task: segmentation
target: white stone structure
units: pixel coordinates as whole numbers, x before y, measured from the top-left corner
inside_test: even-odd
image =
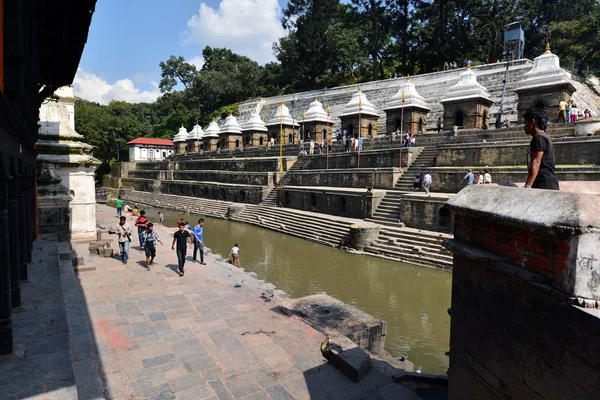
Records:
[[[215,120],[209,124],[205,131],[205,134],[203,138],[203,146],[204,150],[212,151],[217,149],[219,139],[220,129],[218,124]]]
[[[358,115],[358,114],[370,116],[379,117],[379,114],[372,103],[368,99],[364,93],[360,89],[355,93],[354,93],[351,99],[344,107],[341,112],[340,117],[344,117]]]
[[[199,152],[202,147],[202,143],[205,133],[200,125],[196,123],[196,124],[189,133],[187,142],[188,144],[188,150],[192,152]]]
[[[343,130],[348,135],[355,138],[362,137],[375,137],[378,131],[377,124],[379,118],[379,114],[372,103],[368,99],[364,93],[360,89],[352,95],[350,100],[344,107],[339,117],[341,121],[341,126]]]
[[[188,132],[182,123],[182,126],[174,137],[173,140],[174,145],[175,143],[175,150],[177,154],[182,154],[186,152],[187,148],[187,140],[189,136]]]
[[[274,126],[280,126],[281,123],[285,126],[292,126],[296,128],[299,127],[298,121],[291,116],[289,109],[283,102],[277,108],[275,113],[271,119],[266,123],[267,127]]]
[[[318,101],[317,97],[312,103],[311,101],[309,108],[304,115],[302,121],[306,123],[309,122],[315,122],[332,123],[331,119],[328,113],[324,109],[321,102]]]
[[[129,150],[129,160],[134,162],[139,161],[162,161],[174,153],[174,143],[170,140],[166,139],[146,138],[137,138],[127,143]]]
[[[427,115],[431,110],[424,98],[417,92],[415,85],[411,82],[408,76],[406,80],[399,88],[398,91],[390,100],[384,110],[386,113],[386,133],[391,133],[400,130],[404,131],[406,129],[414,133],[425,133],[427,124]]]
[[[441,100],[442,103],[447,102],[461,100],[459,101],[466,100],[477,99],[481,98],[489,100],[493,103],[494,102],[490,99],[490,95],[485,87],[478,83],[476,74],[469,66],[467,69],[459,74],[459,81],[450,88],[443,100]]]
[[[38,198],[40,229],[49,230],[56,229],[60,236],[68,236],[64,239],[76,240],[92,240],[96,239],[95,194],[94,172],[101,162],[93,157],[91,145],[82,142],[83,137],[75,131],[74,118],[74,110],[75,98],[72,86],[66,86],[54,92],[58,99],[47,99],[40,108],[40,118],[39,139],[36,145],[39,152],[37,159],[38,168],[40,172]],[[68,232],[62,231],[65,224],[69,228]]]
[[[225,122],[221,128],[219,136],[220,136],[220,143],[219,147],[226,149],[232,149],[242,147],[242,130],[240,125],[238,122],[236,117],[231,114],[225,119]]]
[[[551,52],[550,48],[548,45],[544,53],[534,59],[533,66],[530,71],[524,74],[524,79],[518,83],[516,90],[539,89],[549,86],[554,87],[558,85],[565,84],[572,85],[571,81],[565,72],[561,69],[559,57]]]
[[[268,129],[258,113],[258,106],[257,110],[251,114],[249,120],[244,123],[242,127],[243,142],[244,146],[261,146],[266,142]]]

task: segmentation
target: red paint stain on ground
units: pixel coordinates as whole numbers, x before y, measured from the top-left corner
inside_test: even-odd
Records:
[[[122,332],[114,328],[112,324],[108,321],[103,320],[99,320],[96,324],[96,328],[103,340],[107,342],[113,350],[122,350],[136,341],[130,340],[124,338]]]

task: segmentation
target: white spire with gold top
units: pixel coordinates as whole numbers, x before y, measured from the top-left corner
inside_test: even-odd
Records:
[[[245,122],[242,126],[242,131],[258,131],[267,132],[268,130],[265,123],[262,120],[259,114],[255,111],[251,115],[248,121]]]
[[[188,140],[200,140],[204,137],[204,132],[200,125],[197,123],[189,133]]]
[[[410,81],[410,77],[407,77],[405,82],[400,86],[398,91],[389,101],[387,106],[384,111],[401,108],[403,107],[408,108],[413,107],[422,109],[427,111],[431,110],[428,105],[424,98],[417,92],[414,84]]]
[[[182,125],[177,134],[174,136],[173,141],[174,142],[185,142],[189,139],[189,135],[187,129]]]
[[[283,124],[283,125],[290,126],[298,127],[299,125],[295,119],[291,116],[288,107],[282,102],[277,109],[273,117],[267,122],[266,126],[271,126]]]
[[[459,81],[453,86],[449,90],[445,98],[441,102],[481,98],[491,101],[489,93],[486,88],[477,82],[477,76],[471,68],[469,63],[466,70],[459,74]]]
[[[225,119],[225,123],[224,124],[221,128],[220,130],[220,134],[232,133],[241,134],[241,127],[237,120],[237,118],[230,113],[230,115]]]
[[[329,115],[323,108],[322,103],[319,102],[317,97],[312,103],[311,101],[309,108],[303,116],[302,122],[322,122],[331,123],[331,119]]]
[[[379,115],[373,104],[369,101],[364,93],[359,88],[357,92],[353,94],[351,99],[345,106],[340,115],[341,116],[355,115],[360,113],[366,115],[379,116]]]
[[[218,138],[218,136],[221,131],[217,123],[213,120],[209,125],[205,131],[204,139],[205,138]]]
[[[560,65],[559,57],[551,52],[549,43],[548,42],[544,53],[534,59],[534,63],[532,69],[528,72],[524,74],[525,79],[518,84],[516,89],[519,90],[535,89],[546,86],[554,86],[562,84],[572,84],[569,78],[561,68]]]

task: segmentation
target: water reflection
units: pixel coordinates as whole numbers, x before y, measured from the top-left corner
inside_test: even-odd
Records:
[[[423,373],[446,374],[448,362],[444,354],[448,350],[449,332],[449,317],[446,311],[450,305],[451,277],[449,273],[371,257],[351,255],[335,249],[272,231],[245,224],[205,217],[204,242],[217,254],[226,257],[234,244],[238,243],[245,256],[241,258],[242,266],[248,271],[256,272],[259,278],[274,284],[294,298],[324,292],[389,323],[385,348],[394,356],[406,356],[415,364],[415,368],[422,366]],[[174,226],[181,216],[193,226],[199,217],[170,210],[163,210],[166,226]],[[158,209],[144,207],[151,221],[156,219]]]

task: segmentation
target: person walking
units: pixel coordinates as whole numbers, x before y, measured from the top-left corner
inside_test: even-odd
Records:
[[[150,271],[152,265],[156,256],[156,247],[158,241],[162,247],[163,243],[160,239],[157,232],[153,229],[153,223],[148,223],[146,228],[143,234],[143,247],[146,255],[147,271]]]
[[[175,250],[175,246],[177,243],[177,250],[176,250],[178,261],[178,272],[180,277],[184,277],[184,267],[187,249],[187,245],[189,245],[190,249],[192,248],[191,237],[190,233],[185,229],[185,224],[180,222],[179,226],[179,230],[173,235],[172,250]]]
[[[350,137],[348,136],[346,136],[345,145],[346,152],[350,152],[351,146],[351,141],[352,141]]]
[[[127,264],[129,256],[128,253],[131,240],[132,229],[131,225],[126,222],[126,217],[121,215],[118,230],[117,228],[118,241],[122,262],[123,264]]]
[[[443,127],[442,118],[440,117],[438,117],[437,124],[437,132],[440,133]]]
[[[140,251],[144,251],[143,240],[143,232],[146,230],[148,222],[148,218],[146,218],[144,209],[140,211],[140,216],[136,219],[135,224],[135,225],[138,229],[138,234],[140,245]]]
[[[164,216],[162,212],[158,212],[159,222],[159,223],[162,227],[164,220]]]
[[[474,181],[474,177],[473,170],[471,169],[469,169],[467,174],[464,176],[460,182],[461,185],[466,179],[466,184],[468,185],[472,185]]]
[[[231,260],[232,265],[235,265],[236,260],[237,262],[238,269],[241,265],[240,260],[240,255],[244,255],[242,251],[239,248],[237,242],[231,250],[230,249],[229,257]]]
[[[328,142],[328,153],[332,153],[332,139],[329,139]]]
[[[311,155],[311,157],[314,153],[314,149],[315,145],[314,140],[311,139],[310,141],[309,150],[309,155]]]
[[[123,212],[123,201],[121,198],[121,196],[117,196],[119,197],[115,200],[115,204],[118,218],[119,217],[121,217]]]
[[[363,137],[360,137],[358,143],[358,149],[359,151],[363,151]]]
[[[558,180],[555,174],[555,161],[552,142],[546,131],[548,119],[546,108],[531,108],[525,112],[523,116],[524,120],[524,129],[526,134],[532,136],[527,156],[528,176],[524,188],[530,188],[556,190],[560,190]]]
[[[359,149],[359,140],[358,138],[354,138],[353,145],[354,151],[358,151]]]
[[[197,253],[199,250],[200,258],[200,265],[207,265],[204,261],[204,250],[203,233],[203,229],[204,219],[200,218],[197,224],[194,228],[194,242],[193,261],[197,261]]]
[[[484,184],[490,184],[492,183],[492,179],[491,174],[490,174],[488,169],[485,170],[484,179]]]
[[[478,175],[478,177],[477,184],[479,185],[484,184],[484,172],[482,171],[480,171]]]
[[[432,182],[432,178],[428,171],[427,171],[423,178],[423,188],[424,188],[426,193],[429,194],[430,190],[430,186]]]

